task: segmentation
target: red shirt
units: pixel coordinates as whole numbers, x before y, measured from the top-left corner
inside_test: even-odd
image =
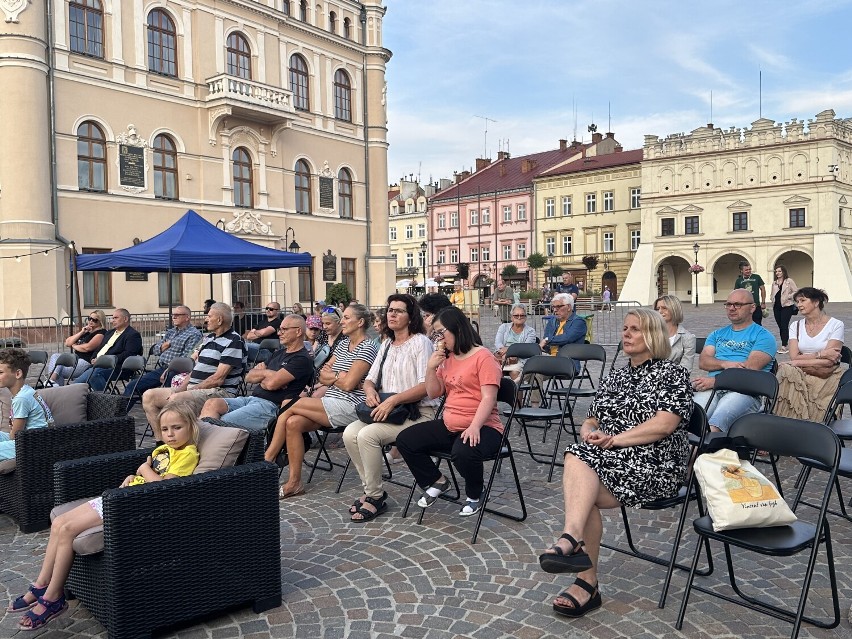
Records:
[[[502,376],[501,368],[491,353],[486,348],[480,348],[477,352],[464,359],[458,359],[452,354],[436,371],[438,379],[443,381],[447,398],[444,406],[443,419],[446,428],[451,432],[462,432],[470,426],[482,400],[482,386],[489,385],[499,387]],[[499,432],[503,433],[503,426],[499,419],[495,400],[490,414],[483,425],[493,428]]]

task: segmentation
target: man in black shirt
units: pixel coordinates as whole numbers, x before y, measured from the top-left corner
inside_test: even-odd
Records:
[[[243,337],[245,338],[249,361],[253,362],[256,360],[259,349],[259,344],[265,339],[274,338],[282,322],[280,303],[272,301],[268,303],[265,308],[265,314],[251,330],[247,331]]]
[[[269,421],[276,416],[282,403],[298,396],[313,379],[313,362],[304,346],[305,332],[305,320],[299,315],[291,314],[284,318],[278,331],[282,347],[274,353],[269,361],[255,366],[246,376],[246,382],[255,384],[250,397],[210,398],[204,405],[201,416],[219,419],[224,416],[225,421],[251,429],[265,429]]]

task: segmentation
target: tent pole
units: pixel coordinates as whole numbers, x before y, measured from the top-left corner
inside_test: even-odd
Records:
[[[313,259],[312,255],[309,267],[310,292],[311,300],[311,312],[312,314],[315,307],[315,301],[314,276]]]
[[[213,286],[214,288],[213,277],[213,273],[209,273],[209,282],[210,294],[209,299],[214,299],[214,293]]]
[[[168,309],[167,328],[173,328],[172,313],[173,308],[172,303],[173,298],[172,283],[172,273],[171,264],[170,262],[168,273],[167,293],[168,299]],[[211,276],[212,279],[212,273]]]
[[[73,335],[76,331],[74,330],[77,314],[77,309],[79,305],[79,300],[75,300],[75,283],[77,278],[76,263],[76,246],[72,243],[70,248],[71,270],[70,293],[70,302],[69,306],[70,310],[70,318],[69,335]]]

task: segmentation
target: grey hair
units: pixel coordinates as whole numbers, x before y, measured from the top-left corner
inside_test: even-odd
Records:
[[[231,306],[222,302],[217,302],[210,306],[209,312],[214,312],[220,315],[223,321],[223,324],[227,326],[231,326],[233,321],[233,312]]]
[[[551,303],[555,301],[559,302],[563,302],[567,304],[573,308],[575,300],[573,296],[567,293],[558,293],[551,299]]]
[[[519,309],[523,310],[526,315],[527,310],[527,306],[523,304],[515,304],[511,307],[511,311],[513,311],[517,309]]]

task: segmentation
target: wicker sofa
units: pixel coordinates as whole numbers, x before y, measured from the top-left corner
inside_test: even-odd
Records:
[[[16,437],[16,459],[0,462],[0,511],[10,515],[18,524],[22,532],[34,532],[48,527],[50,511],[54,504],[53,467],[55,462],[114,452],[135,449],[135,430],[133,417],[126,416],[127,398],[90,392],[85,385],[71,385],[55,388],[42,389],[38,391],[50,408],[56,421],[54,427],[21,431]]]
[[[75,597],[106,627],[110,638],[150,637],[152,631],[250,602],[257,613],[280,605],[282,593],[277,466],[256,459],[263,450],[263,433],[251,433],[235,466],[125,489],[115,489],[124,477],[134,472],[151,450],[140,450],[60,463],[55,466],[56,504],[55,515],[72,506],[74,501],[103,492],[104,522],[102,529],[102,548],[83,548],[85,533],[73,543],[77,553],[67,585],[68,596]],[[204,445],[198,444],[203,462],[205,457]],[[163,543],[168,543],[169,551],[164,553]]]

